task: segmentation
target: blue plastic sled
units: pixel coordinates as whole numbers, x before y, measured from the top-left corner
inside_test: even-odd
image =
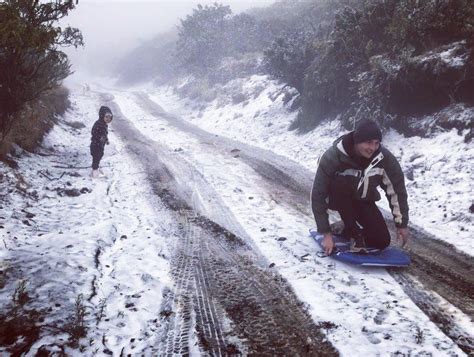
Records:
[[[330,257],[343,262],[353,264],[365,266],[376,266],[399,267],[407,267],[410,263],[410,259],[408,255],[400,249],[390,246],[382,250],[374,248],[369,248],[369,254],[361,254],[349,252],[350,246],[350,241],[343,237],[335,234],[333,237],[335,244],[336,251],[332,253]],[[314,229],[310,229],[310,236],[322,247],[323,236]]]

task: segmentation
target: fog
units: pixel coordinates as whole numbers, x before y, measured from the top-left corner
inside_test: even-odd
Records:
[[[83,35],[85,44],[83,48],[76,49],[70,48],[64,49],[71,61],[73,71],[85,73],[98,73],[105,74],[119,58],[133,48],[161,33],[165,33],[176,29],[180,19],[184,19],[199,4],[205,5],[215,3],[215,0],[196,1],[188,0],[145,0],[138,1],[128,0],[80,0],[76,8],[65,18],[61,22],[62,26],[68,25],[79,28]],[[274,0],[227,0],[217,2],[230,6],[234,14],[250,8],[266,6],[274,2]]]

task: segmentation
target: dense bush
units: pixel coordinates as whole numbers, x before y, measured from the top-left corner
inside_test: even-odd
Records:
[[[176,44],[176,52],[174,57],[178,67],[184,73],[196,75],[209,75],[221,65],[223,60],[229,57],[240,59],[253,52],[262,52],[263,47],[270,44],[273,37],[270,33],[274,30],[265,23],[260,23],[252,16],[246,13],[233,15],[230,7],[215,3],[211,5],[199,6],[181,22],[179,29],[178,40]]]
[[[243,13],[234,16],[230,18],[226,27],[226,46],[229,54],[235,55],[238,54],[242,54],[261,50],[260,44],[263,39],[261,37],[262,32],[258,23],[252,16]]]
[[[304,90],[305,73],[310,65],[318,56],[322,49],[320,45],[322,39],[326,39],[330,33],[333,25],[334,13],[341,5],[350,1],[335,0],[330,2],[324,1],[284,1],[275,3],[266,12],[260,11],[260,17],[268,19],[269,14],[275,17],[270,22],[278,21],[281,25],[281,31],[275,35],[275,39],[264,52],[264,63],[267,73],[285,82],[294,87],[302,94]]]
[[[229,6],[224,6],[220,4],[215,4],[211,6],[207,5],[204,6],[200,5],[194,10],[192,15],[188,15],[186,19],[182,20],[180,25],[175,57],[178,64],[183,69],[192,73],[205,73],[211,68],[218,64],[221,59],[229,54],[229,50],[226,39],[226,29],[228,26],[228,20],[231,14],[231,10]]]
[[[45,91],[57,87],[64,78],[70,74],[70,65],[65,54],[58,50],[59,46],[77,46],[82,45],[82,36],[79,30],[68,27],[63,29],[57,26],[57,21],[67,15],[70,10],[75,6],[73,1],[31,1],[7,0],[0,3],[0,145],[12,128],[19,112],[24,108],[27,103],[38,99]]]
[[[296,32],[286,36],[281,37],[274,41],[270,47],[264,51],[264,66],[269,74],[277,78],[282,80],[298,90],[300,94],[304,91],[304,79],[305,71],[314,59],[315,56],[312,41],[313,33]]]
[[[327,40],[319,39],[320,48],[311,64],[306,70],[301,112],[293,127],[305,130],[311,129],[327,117],[340,114],[343,121],[349,127],[360,118],[369,116],[390,125],[395,120],[403,121],[406,117],[432,113],[452,103],[461,101],[472,103],[473,82],[472,73],[472,40],[474,33],[474,3],[467,0],[422,0],[418,1],[402,0],[365,0],[359,8],[346,6],[338,11],[334,19],[334,28]],[[458,58],[458,64],[449,63],[449,56]],[[458,45],[447,45],[462,40]]]

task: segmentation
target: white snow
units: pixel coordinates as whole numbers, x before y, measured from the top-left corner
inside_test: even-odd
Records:
[[[460,56],[456,56],[455,53],[461,47],[465,45],[465,41],[461,41],[456,43],[455,43],[448,49],[440,53],[439,54],[440,58],[451,67],[459,67],[464,66],[467,59],[467,55]]]
[[[23,190],[30,193],[36,189],[39,200],[27,198],[17,190],[2,186],[0,193],[6,200],[0,212],[5,221],[0,232],[5,248],[0,251],[3,271],[17,279],[28,279],[28,290],[34,297],[30,307],[53,309],[46,317],[51,324],[60,319],[70,319],[76,297],[83,293],[86,308],[97,313],[86,315],[88,335],[80,341],[83,355],[101,354],[108,350],[117,355],[143,351],[154,342],[160,331],[156,323],[163,300],[163,292],[172,286],[169,258],[177,237],[176,223],[152,191],[139,164],[127,154],[112,128],[103,163],[107,178],[91,180],[88,169],[69,170],[54,166],[86,166],[90,165],[89,131],[100,105],[99,98],[87,89],[82,92],[76,89],[73,93],[74,108],[65,116],[66,121],[83,121],[87,128],[77,132],[64,125],[58,125],[48,136],[43,147],[54,156],[27,155],[19,159],[20,167],[17,173],[0,163],[5,182],[16,182],[13,176],[20,174],[25,180]],[[135,102],[133,93],[114,91],[115,100],[124,114],[143,134],[167,147],[190,162],[206,177],[261,252],[280,274],[288,280],[317,323],[329,323],[326,335],[343,356],[364,355],[416,355],[463,356],[463,352],[430,321],[406,295],[398,283],[383,269],[353,267],[318,255],[319,248],[308,236],[308,229],[315,224],[312,218],[285,204],[261,189],[262,179],[240,160],[220,154],[189,135],[148,114]],[[400,159],[405,170],[412,169],[414,179],[407,182],[410,198],[412,221],[438,237],[454,243],[474,255],[469,212],[470,174],[469,161],[474,153],[455,132],[444,133],[431,139],[403,138],[395,132],[388,132],[383,141]],[[189,108],[197,103],[180,101],[169,88],[147,88],[148,93],[158,104],[209,131],[274,151],[314,171],[319,155],[343,132],[336,121],[325,123],[311,133],[299,135],[286,129],[296,114],[287,112],[282,103],[281,86],[260,75],[245,80],[244,88],[262,87],[262,91],[245,105],[214,101],[199,113]],[[41,340],[36,343],[30,355],[43,344],[50,344],[67,339],[69,335],[43,332]],[[55,188],[84,188],[93,190],[76,197],[59,196]],[[8,303],[16,286],[10,281],[0,292],[1,305]],[[474,335],[474,329],[461,312],[455,311],[465,330]],[[192,355],[198,355],[196,340],[190,339]],[[201,209],[212,218],[213,214],[202,199]],[[447,217],[438,212],[437,204],[446,207]],[[28,219],[22,209],[36,215]],[[67,349],[70,354],[79,354],[78,350]],[[90,290],[93,283],[96,288],[95,294]]]
[[[415,61],[419,61],[422,63],[431,61],[439,59],[445,63],[449,67],[460,67],[464,66],[468,58],[468,54],[464,52],[462,55],[456,54],[466,45],[465,41],[459,41],[446,46],[442,46],[442,47],[436,50],[428,52],[419,56],[415,57]]]
[[[372,269],[356,268],[317,256],[318,247],[308,236],[308,228],[314,224],[312,217],[303,216],[297,209],[277,202],[275,198],[261,190],[262,179],[248,167],[237,160],[219,155],[187,134],[178,132],[164,120],[150,120],[150,116],[135,103],[133,94],[114,92],[115,98],[125,116],[149,138],[173,149],[182,148],[182,156],[194,163],[219,193],[260,250],[283,276],[291,283],[300,299],[308,305],[316,322],[330,321],[338,327],[328,330],[328,336],[343,355],[353,355],[355,350],[359,355],[376,355],[382,351],[389,354],[398,352],[416,354],[447,354],[451,351],[463,355],[448,340],[444,340],[441,333],[404,293],[400,287],[384,269]],[[416,335],[422,335],[424,340],[419,347],[416,340]],[[223,171],[221,167],[232,167],[232,171]],[[325,130],[334,130],[330,125]]]
[[[83,342],[90,354],[108,349],[115,355],[120,355],[121,351],[132,353],[134,348],[140,350],[153,340],[156,325],[153,321],[159,316],[163,288],[170,285],[168,251],[172,245],[175,225],[159,201],[154,199],[141,168],[125,154],[113,131],[109,134],[112,145],[106,148],[106,157],[103,161],[107,178],[93,179],[89,177],[90,169],[73,170],[54,167],[71,165],[81,167],[90,166],[89,144],[90,140],[90,128],[97,116],[98,104],[96,97],[74,95],[74,109],[66,115],[66,120],[84,122],[87,128],[77,132],[64,125],[56,126],[45,140],[44,147],[55,148],[50,157],[28,155],[20,160],[20,172],[30,190],[38,190],[39,201],[29,200],[18,194],[9,195],[10,201],[2,207],[1,215],[6,217],[4,228],[0,231],[5,249],[1,251],[2,269],[8,275],[15,268],[15,278],[28,280],[27,291],[33,296],[30,307],[39,309],[52,307],[53,311],[47,314],[47,322],[56,325],[59,319],[72,320],[74,303],[79,294],[83,294],[84,303],[89,312],[86,317],[91,343]],[[77,197],[57,196],[55,188],[86,188],[92,190]],[[4,307],[10,299],[17,284],[10,284],[0,291],[0,300]],[[47,344],[51,337],[46,334],[32,347],[31,356],[42,344]],[[22,208],[36,216],[29,220],[31,227],[22,223],[25,218]],[[12,177],[16,173],[2,165],[1,171]],[[100,311],[103,306],[102,317],[90,313]],[[96,294],[92,294],[91,285],[96,285]],[[55,341],[67,340],[68,334]],[[57,179],[64,173],[63,179]]]
[[[469,210],[472,203],[473,190],[472,181],[474,154],[474,145],[464,143],[463,137],[454,130],[440,133],[431,138],[423,138],[418,137],[406,138],[392,130],[384,135],[383,144],[398,158],[405,173],[411,172],[414,179],[406,178],[406,184],[409,196],[410,221],[441,240],[451,243],[458,249],[470,255],[474,255],[474,238],[472,220],[473,215]],[[309,169],[315,171],[317,166],[317,160],[336,138],[345,133],[337,121],[325,122],[314,130],[304,135],[299,135],[293,131],[288,131],[288,127],[297,114],[289,111],[282,103],[282,86],[264,76],[254,76],[244,81],[248,87],[265,87],[263,91],[247,105],[229,103],[223,106],[218,98],[198,113],[194,109],[198,104],[188,100],[180,100],[170,87],[147,88],[151,98],[158,103],[166,110],[176,114],[208,131],[270,150],[294,160]],[[388,210],[388,204],[384,196],[378,204]]]

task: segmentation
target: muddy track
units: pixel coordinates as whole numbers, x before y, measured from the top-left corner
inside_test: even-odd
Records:
[[[200,235],[195,226],[188,221],[188,216],[193,214],[186,210],[190,214],[180,214],[176,217],[181,221],[181,236],[171,263],[173,277],[175,281],[174,288],[163,307],[168,306],[161,311],[168,311],[171,315],[165,314],[161,319],[167,326],[165,332],[166,338],[163,344],[157,344],[159,355],[189,355],[191,342],[195,330],[196,330],[201,348],[211,355],[222,355],[230,343],[225,340],[223,329],[220,323],[221,319],[217,312],[215,304],[202,281],[202,272],[195,259],[195,246]]]
[[[188,219],[172,265],[176,283],[173,293],[174,312],[167,332],[168,338],[165,350],[159,351],[164,354],[189,353],[188,343],[194,327],[201,348],[205,353],[218,356],[227,355],[291,355],[295,356],[314,355],[337,355],[336,351],[327,343],[315,324],[299,303],[292,290],[282,278],[256,264],[252,256],[252,251],[233,234],[191,210],[180,210],[179,216]],[[227,326],[223,326],[222,321],[229,321]]]
[[[392,269],[388,271],[397,280],[412,299],[431,319],[467,353],[472,352],[473,336],[466,335],[456,327],[456,322],[439,299],[433,298],[433,293],[437,294],[461,311],[472,321],[474,317],[474,259],[458,251],[451,245],[437,240],[418,227],[410,225],[411,237],[407,250],[412,260],[411,266],[406,269]],[[244,144],[209,133],[180,118],[166,112],[157,104],[152,101],[143,93],[136,93],[137,102],[152,115],[162,119],[166,119],[168,123],[188,133],[192,134],[204,144],[210,144],[216,149],[240,159],[249,165],[267,182],[265,188],[275,200],[284,202],[297,209],[304,214],[311,215],[309,197],[314,173],[304,168],[288,159],[261,149]],[[395,236],[395,230],[389,212],[384,212],[393,236]]]
[[[395,279],[402,287],[406,293],[415,304],[448,336],[458,345],[458,347],[469,355],[471,355],[474,350],[474,341],[472,336],[461,327],[455,324],[453,320],[452,312],[448,310],[440,309],[440,307],[443,303],[442,298],[435,293],[426,289],[414,276],[407,273],[399,272],[392,270],[391,272]]]
[[[300,165],[289,159],[269,151],[234,140],[212,134],[172,114],[166,112],[156,103],[149,99],[147,95],[141,92],[136,94],[137,103],[146,111],[151,115],[161,119],[165,119],[169,124],[187,133],[191,134],[201,141],[202,144],[212,146],[215,150],[227,155],[240,159],[253,169],[261,176],[270,183],[274,191],[276,186],[280,188],[275,197],[284,197],[284,201],[289,202],[295,207],[305,214],[309,214],[309,196],[313,180],[312,174]]]
[[[401,271],[393,270],[391,275],[411,275],[421,282],[426,289],[435,291],[452,304],[462,311],[473,320],[474,318],[474,259],[462,253],[457,251],[450,245],[441,241],[430,239],[430,236],[422,230],[418,228],[415,232],[416,236],[411,240],[407,249],[412,260],[412,264],[408,268]],[[394,225],[391,221],[389,225]],[[429,256],[425,253],[429,251]]]
[[[175,212],[180,229],[171,263],[174,285],[172,291],[166,291],[160,317],[161,338],[151,350],[160,355],[190,355],[193,341],[197,339],[200,351],[207,355],[219,356],[244,354],[256,355],[329,356],[338,354],[298,300],[290,286],[282,277],[267,268],[268,263],[251,244],[248,237],[237,235],[240,230],[238,223],[232,223],[232,215],[221,205],[222,216],[218,217],[228,227],[233,227],[232,231],[213,220],[200,214],[193,190],[204,190],[218,205],[219,197],[211,192],[208,184],[184,159],[177,163],[174,157],[167,158],[167,150],[154,143],[149,143],[121,114],[119,109],[112,101],[110,105],[115,114],[114,129],[123,138],[128,150],[136,154],[143,163],[155,192],[169,209]],[[180,184],[174,178],[175,172],[180,175]],[[193,187],[185,187],[185,182],[192,183]]]
[[[412,262],[408,268],[402,270],[398,269],[389,269],[390,274],[398,281],[406,293],[425,314],[448,336],[468,355],[474,351],[474,337],[455,324],[451,311],[443,307],[443,299],[461,311],[472,321],[474,320],[474,260],[468,256],[454,250],[452,246],[443,242],[432,239],[422,230],[417,228],[417,239],[411,239],[410,244],[407,249],[410,255]],[[426,256],[428,250],[430,255]]]

